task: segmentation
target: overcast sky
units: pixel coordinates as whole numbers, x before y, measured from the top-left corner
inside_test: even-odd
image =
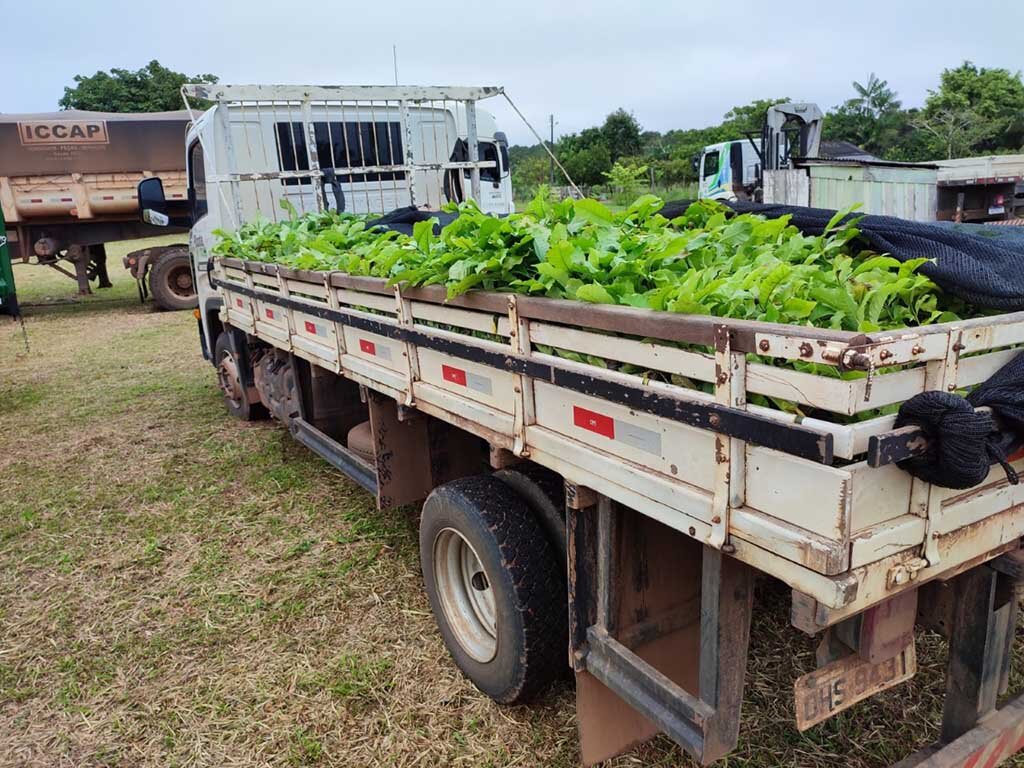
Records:
[[[557,135],[593,125],[619,105],[633,112],[645,129],[700,127],[717,122],[730,107],[758,98],[790,97],[830,108],[852,95],[851,81],[874,71],[889,82],[907,106],[920,105],[943,69],[967,59],[988,67],[1024,68],[1024,3],[951,0],[828,3],[603,0],[487,3],[405,0],[367,2],[252,0],[207,0],[203,3],[90,0],[33,2],[0,0],[0,73],[0,112],[51,111],[74,75],[115,67],[136,69],[155,58],[167,67],[192,74],[210,71],[226,83],[392,84],[392,44],[397,45],[399,81],[406,84],[502,85],[539,130],[554,112]],[[489,106],[514,143],[533,142],[528,131],[502,102]]]

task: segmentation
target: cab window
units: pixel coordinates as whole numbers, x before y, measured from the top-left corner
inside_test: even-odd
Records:
[[[481,168],[480,173],[481,181],[487,181],[496,183],[500,180],[502,167],[499,158],[498,149],[496,144],[488,142],[479,142],[479,151],[480,161],[495,162],[495,167],[491,168]]]
[[[335,168],[338,180],[346,183],[359,182],[399,180],[405,177],[405,170],[385,170],[390,166],[403,166],[404,158],[401,124],[393,121],[355,122],[318,121],[314,123],[317,154],[321,168]],[[301,122],[278,122],[276,127],[278,146],[279,164],[282,171],[299,171],[310,170],[305,131]],[[292,177],[284,180],[285,185],[310,184],[310,177]],[[345,172],[350,168],[374,168],[381,170],[358,172]]]
[[[193,221],[197,221],[208,213],[208,207],[205,168],[202,146],[197,139],[190,145],[188,153],[188,166],[189,182],[188,191],[192,212]]]
[[[495,167],[480,168],[480,178],[482,182],[498,183],[503,176],[507,175],[509,165],[507,149],[504,144],[500,145],[500,161],[499,157],[499,145],[491,142],[479,141],[478,146],[478,155],[480,161],[496,163]],[[468,160],[468,152],[465,142],[460,139],[463,145],[463,153],[462,158]],[[465,178],[470,178],[470,172],[468,168],[464,173]]]
[[[717,173],[719,169],[720,155],[718,150],[705,154],[704,158],[703,177],[706,178]]]

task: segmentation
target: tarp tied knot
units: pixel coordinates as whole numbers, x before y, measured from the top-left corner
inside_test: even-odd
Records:
[[[896,427],[915,425],[922,429],[929,439],[929,447],[924,455],[899,462],[899,466],[916,477],[944,487],[960,489],[972,487],[984,481],[993,463],[1002,465],[1010,484],[1018,484],[1018,472],[1009,464],[1008,457],[1019,448],[1024,437],[1024,353],[1018,355],[963,398],[954,394],[936,391],[923,392],[903,403],[896,421]],[[987,406],[991,411],[974,411]]]
[[[1018,474],[1007,460],[1007,451],[1013,438],[1001,433],[990,411],[976,411],[974,405],[967,399],[954,394],[938,391],[928,391],[915,396],[901,406],[895,427],[916,426],[924,432],[929,442],[929,447],[923,455],[899,462],[900,467],[914,476],[940,486],[957,489],[971,488],[985,481],[993,464],[1001,464],[1011,485],[1019,482]]]

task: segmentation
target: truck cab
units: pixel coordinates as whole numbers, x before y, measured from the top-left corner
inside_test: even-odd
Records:
[[[759,156],[760,140],[741,139],[717,143],[704,148],[699,159],[699,175],[698,198],[703,199],[712,199],[732,201],[743,200],[753,200],[760,169],[760,160]]]
[[[448,203],[475,197],[482,211],[504,215],[514,210],[507,140],[490,113],[478,108],[469,116],[464,105],[454,99],[415,103],[365,100],[325,100],[312,106],[308,115],[281,103],[268,107],[255,100],[221,100],[194,120],[186,136],[186,161],[192,267],[199,300],[199,317],[204,353],[208,355],[218,330],[217,314],[220,300],[204,274],[217,229],[232,231],[241,223],[260,216],[277,221],[293,209],[298,215],[321,209],[358,214],[381,214],[409,206],[436,212]],[[471,165],[469,141],[471,122],[479,160],[491,166],[479,168],[479,194],[472,196],[470,168],[451,168],[453,164]],[[156,212],[152,221],[160,221],[161,200],[152,198],[153,181],[147,189],[139,188],[140,207]],[[180,223],[167,216],[164,225]]]

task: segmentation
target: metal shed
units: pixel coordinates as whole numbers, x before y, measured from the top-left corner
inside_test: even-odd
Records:
[[[937,205],[937,166],[929,164],[913,164],[873,160],[801,159],[795,168],[765,172],[764,202],[840,210],[857,204],[861,213],[890,216],[919,221],[935,221]]]

